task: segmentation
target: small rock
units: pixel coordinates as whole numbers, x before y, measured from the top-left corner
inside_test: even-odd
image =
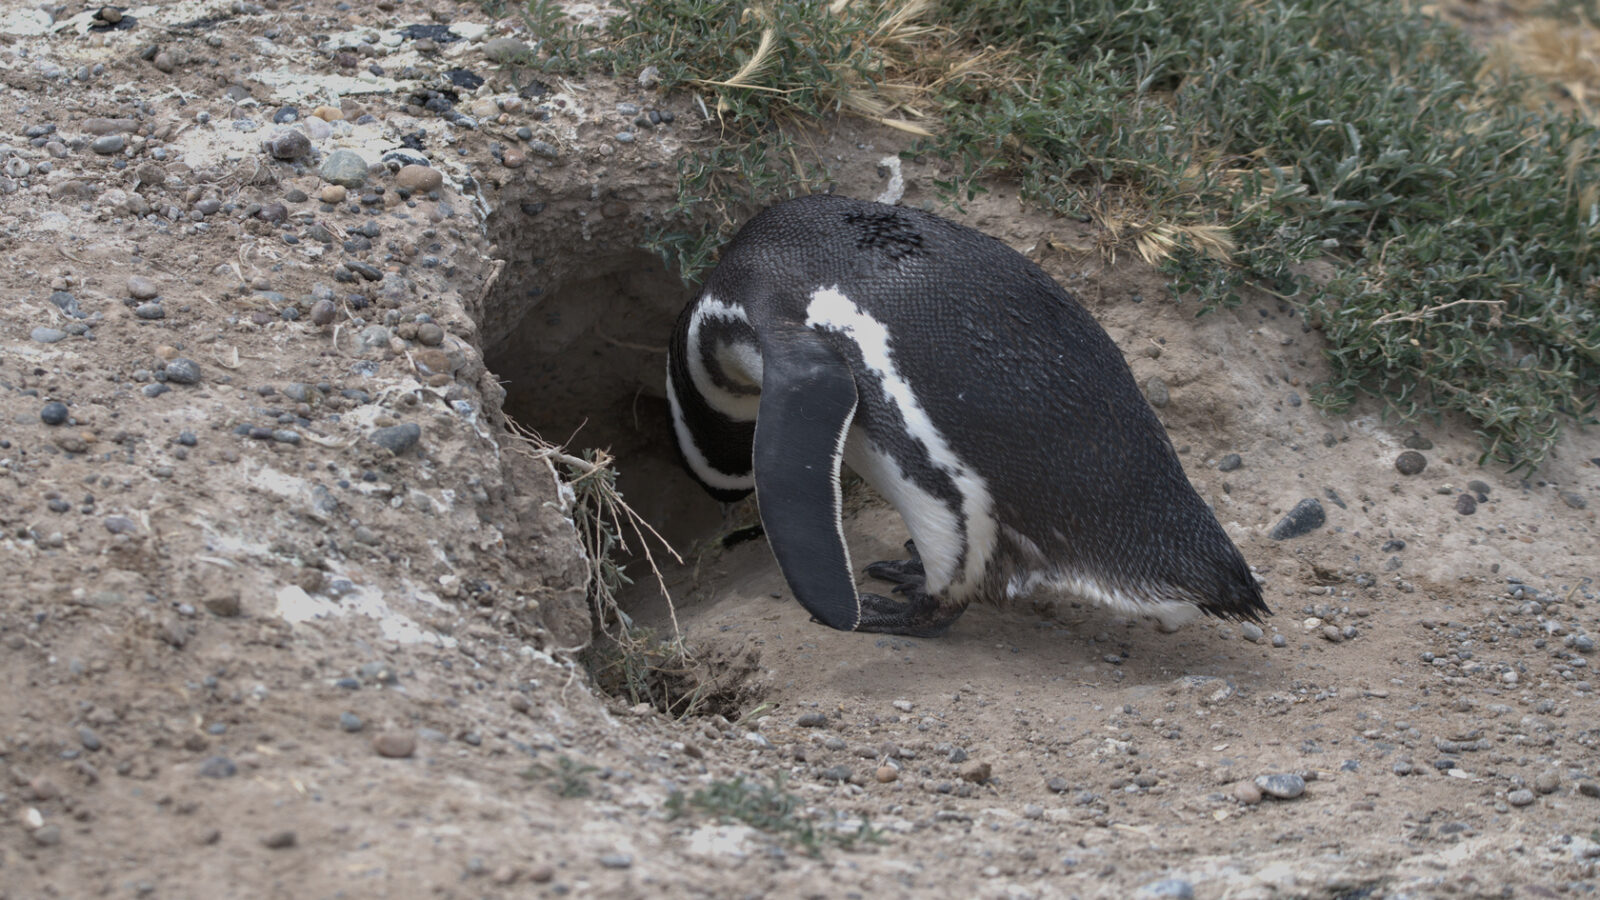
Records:
[[[527,876],[529,880],[537,883],[546,883],[552,881],[555,875],[555,870],[553,866],[547,863],[541,863],[530,867],[527,872]]]
[[[1404,447],[1416,450],[1428,450],[1433,449],[1433,444],[1431,440],[1414,431],[1411,435],[1404,439],[1402,443]]]
[[[416,340],[426,346],[438,346],[442,344],[445,332],[442,327],[433,322],[418,324],[416,331]]]
[[[264,143],[266,151],[275,159],[284,160],[298,159],[310,154],[312,147],[309,137],[299,129],[286,128],[275,131]]]
[[[1578,793],[1586,797],[1595,798],[1600,798],[1600,782],[1585,780],[1578,784]]]
[[[242,611],[241,595],[236,591],[225,591],[206,598],[203,603],[207,610],[218,617],[225,618],[237,617]]]
[[[890,783],[897,780],[899,772],[895,767],[885,765],[877,768],[875,774],[876,780],[881,783]]]
[[[202,375],[199,365],[191,359],[183,357],[179,357],[168,362],[164,370],[167,382],[183,385],[193,385],[200,382]]]
[[[1070,790],[1070,783],[1064,778],[1060,776],[1053,776],[1047,780],[1046,785],[1049,790],[1054,793],[1064,793]]]
[[[812,728],[825,728],[828,724],[828,718],[825,713],[817,712],[808,712],[798,717],[795,724],[799,727]]]
[[[53,344],[64,340],[67,336],[67,332],[54,328],[40,326],[31,330],[30,335],[31,339],[37,343],[44,344]]]
[[[1291,800],[1299,797],[1305,792],[1305,780],[1301,775],[1290,773],[1282,774],[1262,775],[1254,779],[1254,784],[1264,795],[1281,800]]]
[[[1193,900],[1195,895],[1193,886],[1190,882],[1180,879],[1162,879],[1141,886],[1134,895],[1137,900]]]
[[[324,181],[350,189],[360,188],[366,182],[368,167],[366,162],[359,154],[349,150],[337,150],[330,153],[319,168],[318,174]]]
[[[127,278],[126,287],[129,296],[138,300],[151,300],[159,295],[159,288],[153,280],[145,276],[139,275],[134,275]]]
[[[97,154],[110,155],[120,153],[126,145],[126,138],[121,134],[109,134],[94,139],[90,145],[90,149]]]
[[[261,842],[264,847],[276,850],[293,848],[297,843],[296,833],[292,830],[281,830],[272,833],[262,838]]]
[[[86,726],[80,726],[78,729],[78,734],[80,741],[84,748],[92,752],[98,751],[103,748],[103,743],[94,730]]]
[[[443,177],[441,172],[429,166],[410,164],[402,167],[395,177],[397,187],[417,193],[424,193],[439,189],[443,183]]]
[[[409,732],[387,731],[374,736],[372,743],[373,749],[378,755],[388,758],[409,758],[414,754],[416,747],[416,736]]]
[[[1581,510],[1586,508],[1587,504],[1587,499],[1573,491],[1560,491],[1559,496],[1563,503],[1571,508]]]
[[[824,780],[841,782],[845,782],[849,781],[853,773],[850,767],[843,765],[838,765],[826,768],[820,773],[820,777]]]
[[[979,784],[987,782],[992,774],[992,768],[989,763],[976,760],[969,760],[961,765],[958,770],[959,777],[966,781]]]
[[[1511,792],[1507,795],[1506,800],[1511,806],[1522,807],[1528,806],[1535,802],[1535,795],[1531,790],[1525,789],[1519,789]]]
[[[1242,457],[1236,453],[1231,453],[1226,455],[1219,460],[1217,468],[1222,472],[1232,472],[1242,467]]]
[[[364,726],[363,720],[355,714],[347,711],[340,714],[339,719],[339,725],[340,729],[346,732],[353,733],[361,731]]]
[[[1284,540],[1304,535],[1322,526],[1326,521],[1326,514],[1320,502],[1314,498],[1306,498],[1299,502],[1269,533],[1269,538],[1276,540]]]
[[[627,869],[631,867],[633,863],[633,858],[631,854],[617,853],[600,855],[599,862],[603,867],[611,869]]]
[[[69,417],[69,411],[66,405],[58,401],[52,401],[44,404],[39,413],[40,419],[45,425],[57,426],[66,422]]]
[[[163,307],[160,303],[152,302],[149,302],[138,305],[134,310],[136,317],[146,320],[157,320],[164,319],[166,314]]]
[[[1146,382],[1145,391],[1148,402],[1154,407],[1158,409],[1166,407],[1170,401],[1170,392],[1164,381],[1159,377],[1152,377]]]
[[[199,776],[210,778],[225,778],[232,777],[238,773],[237,765],[229,758],[222,756],[212,756],[204,760],[200,765],[198,771]]]
[[[1249,805],[1254,805],[1260,803],[1262,799],[1262,791],[1254,783],[1246,781],[1239,781],[1234,784],[1232,790],[1233,797],[1240,802]]]
[[[375,429],[368,437],[371,442],[390,451],[396,456],[404,454],[419,442],[421,429],[419,425],[412,423]]]
[[[61,842],[62,834],[60,826],[52,823],[33,830],[30,835],[35,844],[42,846],[53,846]]]
[[[137,529],[137,525],[132,519],[125,516],[114,515],[103,518],[103,525],[107,531],[113,534],[133,534]]]
[[[1415,450],[1406,450],[1397,457],[1394,464],[1396,469],[1400,474],[1408,476],[1419,474],[1426,468],[1427,462],[1426,457],[1421,453]]]
[[[347,190],[344,186],[336,184],[330,184],[324,186],[319,194],[319,199],[323,202],[332,205],[336,205],[344,202],[347,197]]]
[[[1456,510],[1459,514],[1464,516],[1473,515],[1476,511],[1478,505],[1476,500],[1471,494],[1462,494],[1457,497],[1455,505]]]
[[[311,115],[326,122],[342,120],[345,118],[343,111],[337,107],[322,105],[313,109]]]
[[[1243,622],[1240,627],[1242,637],[1247,641],[1254,643],[1259,642],[1264,636],[1264,630],[1259,626],[1250,622]]]
[[[1343,641],[1344,637],[1342,633],[1338,627],[1331,625],[1324,625],[1321,630],[1322,637],[1330,643],[1339,643]]]
[[[1535,778],[1534,785],[1535,790],[1541,794],[1549,794],[1554,792],[1559,788],[1561,779],[1558,771],[1547,771],[1540,774]]]
[[[310,312],[310,318],[313,324],[319,326],[325,326],[332,323],[335,319],[337,314],[337,307],[331,300],[321,299],[314,303]]]

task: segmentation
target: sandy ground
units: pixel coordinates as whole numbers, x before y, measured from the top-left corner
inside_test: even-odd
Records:
[[[1593,893],[1600,840],[1594,641],[1600,630],[1600,436],[1578,432],[1530,479],[1476,465],[1476,440],[1461,422],[1390,427],[1371,409],[1329,418],[1309,401],[1324,372],[1319,336],[1275,299],[1200,318],[1130,253],[1106,259],[1090,227],[1028,214],[1004,185],[969,207],[965,219],[1028,253],[1084,301],[1118,341],[1180,448],[1189,475],[1261,576],[1274,615],[1261,631],[1206,621],[1172,634],[1061,598],[970,611],[945,639],[838,634],[807,622],[759,539],[724,548],[713,538],[736,524],[667,463],[659,375],[665,323],[686,297],[673,277],[635,249],[639,232],[669,202],[677,155],[714,134],[687,97],[663,97],[631,80],[539,83],[496,62],[519,23],[487,21],[478,5],[382,1],[374,9],[220,1],[130,6],[116,27],[73,10],[0,9],[0,296],[0,897],[1066,897],[1539,897]],[[588,638],[584,559],[551,463],[505,431],[502,408],[548,435],[615,450],[624,492],[686,555],[663,571],[705,684],[692,716],[675,717],[596,690],[573,650]],[[893,179],[881,163],[904,139],[844,124],[814,140],[845,193],[875,198]],[[904,526],[860,484],[851,486],[848,530],[856,560],[897,557]],[[762,829],[719,814],[738,804],[694,802],[738,783],[776,790],[795,806]],[[671,632],[665,605],[633,562],[625,607],[638,622]],[[1308,497],[1326,511],[1322,528],[1286,541],[1266,534]],[[935,162],[906,160],[904,203],[932,203]],[[1418,475],[1395,468],[1408,447],[1427,460]]]

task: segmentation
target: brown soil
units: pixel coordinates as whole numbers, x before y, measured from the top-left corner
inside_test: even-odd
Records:
[[[1170,398],[1160,410],[1193,480],[1260,574],[1275,614],[1262,635],[1207,620],[1171,634],[1062,598],[969,612],[943,640],[834,633],[812,623],[787,594],[762,540],[722,548],[715,538],[734,525],[673,466],[659,378],[667,326],[688,295],[637,240],[670,200],[677,154],[716,133],[691,100],[608,80],[532,87],[485,58],[484,34],[383,43],[404,25],[485,22],[475,4],[379,2],[376,9],[216,1],[132,7],[133,27],[103,32],[24,9],[0,13],[1,130],[0,410],[0,897],[984,896],[1545,896],[1592,891],[1600,846],[1594,683],[1600,437],[1578,432],[1528,481],[1476,463],[1476,439],[1462,422],[1391,428],[1373,411],[1329,418],[1309,402],[1324,373],[1319,335],[1275,299],[1200,318],[1130,253],[1107,259],[1092,228],[1031,213],[1001,184],[961,217],[1028,253],[1087,304],[1125,351],[1142,386],[1159,379]],[[589,638],[585,560],[551,461],[507,432],[503,412],[555,439],[614,450],[628,500],[686,554],[664,570],[697,671],[674,681],[677,717],[597,691],[575,650]],[[904,138],[843,123],[813,141],[846,194],[874,198],[890,184],[880,163]],[[671,800],[740,779],[792,794],[810,842]],[[303,157],[278,161],[260,147],[281,107],[326,104],[345,117]],[[897,517],[857,484],[848,528],[856,560],[894,558],[905,533]],[[339,148],[379,165],[342,202],[324,203],[319,164]],[[380,157],[407,136],[446,178],[437,192],[413,191]],[[636,622],[670,635],[667,607],[634,561],[623,607]],[[490,79],[458,97],[459,122],[419,103],[457,66]],[[1328,524],[1286,542],[1265,535],[1293,505],[1317,497]],[[934,204],[935,163],[905,163],[905,203]],[[1307,784],[1298,799],[1261,799],[1256,777],[1296,774]],[[413,423],[419,440],[397,456],[371,439],[378,430]],[[1399,475],[1394,459],[1419,437],[1431,442],[1421,474]],[[649,109],[675,114],[659,129],[630,125]],[[67,422],[41,421],[51,400],[67,404]]]

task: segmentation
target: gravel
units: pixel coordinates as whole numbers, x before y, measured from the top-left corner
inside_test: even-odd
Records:
[[[1306,498],[1301,501],[1273,527],[1268,536],[1275,540],[1284,540],[1302,536],[1310,533],[1326,523],[1326,514],[1320,502],[1315,498]]]
[[[1303,776],[1291,773],[1273,774],[1259,776],[1254,779],[1254,784],[1265,796],[1281,800],[1290,800],[1298,798],[1304,794],[1306,784]]]

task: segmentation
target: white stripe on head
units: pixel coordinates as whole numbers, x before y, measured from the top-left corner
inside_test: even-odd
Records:
[[[686,363],[693,386],[709,405],[731,418],[743,421],[755,421],[760,403],[759,394],[731,392],[718,385],[707,370],[701,332],[706,322],[712,320],[741,323],[749,327],[748,315],[742,307],[725,304],[707,292],[696,301],[688,327],[686,345]],[[743,341],[731,342],[721,341],[713,349],[712,356],[730,378],[744,381],[753,387],[760,388],[764,367],[758,348],[753,342]]]
[[[927,586],[930,593],[937,593],[947,584],[960,582],[974,587],[980,584],[997,542],[997,524],[992,513],[992,499],[984,479],[961,460],[929,418],[911,386],[899,372],[894,361],[887,327],[850,300],[836,285],[813,290],[807,309],[807,326],[840,334],[857,344],[865,366],[876,375],[886,400],[899,410],[910,437],[922,442],[932,464],[948,473],[962,497],[962,510],[965,520],[965,566],[963,572],[950,571],[961,550],[959,528],[952,511],[946,510],[944,520],[931,510],[944,505],[886,463],[875,468],[882,484],[858,470],[894,504],[919,542],[919,526],[931,544],[920,549],[928,575]]]
[[[754,488],[754,470],[736,474],[721,472],[712,466],[696,443],[694,434],[685,419],[677,393],[678,387],[674,381],[669,365],[667,376],[667,394],[676,437],[689,468],[702,483],[718,490],[748,491]]]

